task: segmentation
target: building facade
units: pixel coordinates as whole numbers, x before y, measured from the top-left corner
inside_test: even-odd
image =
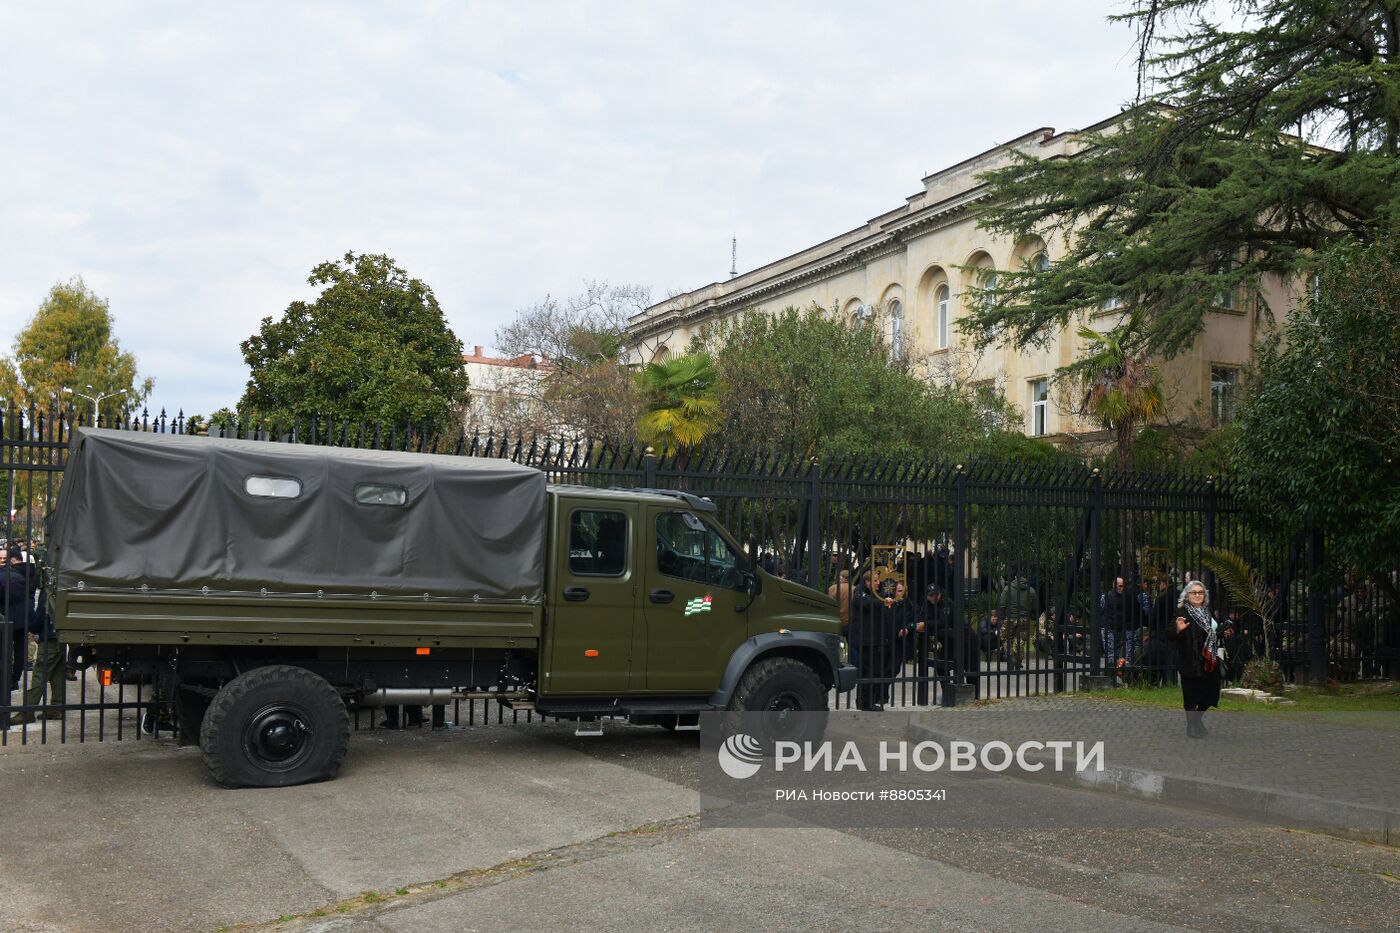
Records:
[[[541,403],[542,383],[553,369],[549,362],[528,354],[509,359],[485,355],[483,346],[475,345],[471,354],[464,354],[463,358],[469,381],[469,403],[463,418],[466,429],[499,430],[504,429],[512,432],[553,433],[559,426],[547,423]]]
[[[1054,384],[1054,373],[1079,357],[1086,348],[1074,325],[1053,336],[1045,347],[1020,349],[995,344],[979,354],[956,326],[971,302],[981,301],[986,278],[1004,270],[1057,259],[1057,244],[1033,237],[1016,242],[997,238],[977,227],[979,209],[989,195],[979,175],[1009,162],[1008,147],[1042,158],[1074,155],[1080,132],[1042,128],[923,178],[921,189],[903,204],[844,233],[749,272],[668,298],[630,319],[634,362],[643,363],[685,351],[690,339],[707,323],[750,309],[774,311],[816,305],[852,320],[864,320],[883,328],[892,352],[909,355],[928,379],[997,388],[1022,412],[1024,433],[1060,442],[1103,435],[1099,425],[1076,413],[1076,402]],[[1231,418],[1243,368],[1249,363],[1262,329],[1273,326],[1268,312],[1282,318],[1296,298],[1285,284],[1272,281],[1254,295],[1222,295],[1192,348],[1159,366],[1170,424],[1206,429]],[[1122,317],[1115,301],[1086,311],[1082,321],[1100,332],[1112,329]],[[1084,132],[1101,130],[1109,120]]]

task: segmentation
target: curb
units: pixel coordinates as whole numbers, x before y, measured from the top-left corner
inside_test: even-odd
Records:
[[[1019,779],[1148,800],[1232,817],[1317,831],[1344,838],[1400,847],[1400,811],[1297,793],[1196,778],[1131,766],[1106,764],[1103,771],[1055,771],[1051,755],[1026,756],[1031,761],[1049,766],[1037,771],[1010,770],[1002,773]],[[906,736],[912,741],[933,741],[945,746],[952,741],[971,741],[979,747],[984,740],[969,739],[911,719]]]

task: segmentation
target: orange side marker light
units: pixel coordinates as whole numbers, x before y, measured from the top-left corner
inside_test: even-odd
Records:
[[[107,687],[111,686],[113,679],[113,672],[111,668],[99,668],[99,682],[102,687]]]
[[[426,655],[430,655],[432,649],[425,647],[420,647],[415,649],[415,654],[421,656]]]
[[[584,653],[585,657],[589,657],[590,658],[599,656],[599,651],[596,649],[586,649]]]

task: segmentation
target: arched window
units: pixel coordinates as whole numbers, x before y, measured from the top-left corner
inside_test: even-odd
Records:
[[[949,347],[950,325],[950,289],[945,283],[936,290],[937,324],[937,343],[939,350]]]
[[[988,268],[981,276],[981,294],[980,299],[983,311],[991,311],[995,305],[995,291],[998,281],[998,276],[996,270]],[[993,324],[986,327],[986,332],[989,337],[995,337],[998,330],[997,325]]]
[[[892,356],[897,357],[902,356],[904,351],[904,313],[902,303],[896,298],[889,303],[890,333],[890,347]]]
[[[1035,272],[1042,273],[1048,271],[1050,266],[1050,262],[1046,253],[1042,252],[1036,255],[1032,261],[1032,266]]]

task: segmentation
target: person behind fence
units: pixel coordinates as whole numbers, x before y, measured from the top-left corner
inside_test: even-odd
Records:
[[[992,610],[979,621],[979,646],[989,662],[995,661],[1000,651],[1001,645],[999,616],[996,610]]]
[[[1126,592],[1126,582],[1122,576],[1115,578],[1114,587],[1100,597],[1100,622],[1099,631],[1103,652],[1105,670],[1115,677],[1121,662],[1126,662],[1125,627],[1131,606],[1130,598]]]
[[[3,602],[4,625],[9,631],[9,691],[19,689],[27,660],[27,626],[33,592],[22,548],[13,543],[5,550],[5,565],[0,574],[0,598]],[[20,714],[14,714],[13,720],[17,722]]]
[[[954,671],[955,631],[951,608],[944,595],[943,589],[937,584],[931,584],[927,587],[925,600],[920,616],[926,629],[932,650],[933,642],[937,642],[936,672],[945,675],[952,675]],[[974,687],[974,697],[980,692],[980,669],[979,640],[971,625],[965,620],[961,621],[964,681]]]
[[[1208,611],[1208,594],[1203,584],[1195,580],[1184,588],[1175,621],[1178,671],[1182,689],[1187,735],[1193,738],[1204,738],[1207,734],[1203,720],[1204,713],[1208,708],[1219,705],[1221,678],[1217,624]]]
[[[917,608],[909,598],[906,584],[901,581],[896,584],[893,604],[891,608],[895,638],[893,650],[887,658],[889,667],[887,677],[900,678],[908,661],[914,659],[918,650],[926,641],[924,633],[926,628]],[[893,680],[885,692],[886,704],[895,689]]]
[[[868,682],[886,677],[886,654],[894,650],[892,600],[880,596],[873,574],[867,570],[862,577],[862,586],[857,590],[852,599],[849,640],[856,651],[858,663],[857,707],[864,711],[882,711],[886,685]]]
[[[1018,574],[1002,591],[998,604],[1001,620],[1001,639],[1006,648],[1006,653],[1011,671],[1020,669],[1031,649],[1031,642],[1039,609],[1037,593],[1023,574]]]
[[[43,704],[46,686],[52,708],[43,712],[41,718],[48,720],[59,720],[63,718],[63,707],[67,701],[67,684],[64,646],[59,641],[46,605],[46,595],[41,587],[37,587],[36,601],[27,626],[29,638],[37,643],[38,650],[24,698],[25,706],[39,706]],[[34,712],[14,715],[16,720],[23,715],[28,717],[27,721],[34,721]]]
[[[827,595],[836,601],[843,636],[847,633],[850,621],[850,611],[852,592],[852,587],[850,581],[850,570],[842,569],[839,573],[836,581],[828,588]]]

